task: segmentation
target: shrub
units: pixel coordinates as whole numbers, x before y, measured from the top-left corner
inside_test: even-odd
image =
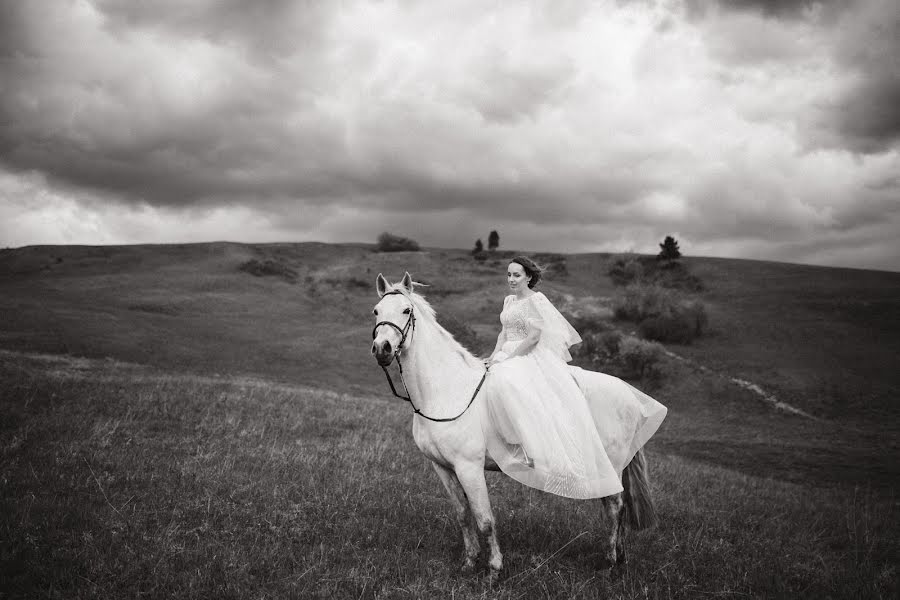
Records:
[[[582,342],[568,349],[573,357],[585,357],[589,359],[594,359],[598,357],[599,351],[599,342],[598,344],[599,335],[595,334],[585,333],[582,336]]]
[[[675,293],[670,290],[655,285],[635,284],[627,287],[623,295],[614,300],[614,313],[616,317],[641,323],[646,318],[676,313],[679,299]]]
[[[689,272],[687,268],[681,263],[677,261],[664,261],[656,263],[657,267],[652,276],[651,281],[665,287],[672,289],[677,289],[696,292],[704,289],[703,284],[699,277]]]
[[[690,343],[695,337],[693,325],[684,314],[664,315],[647,318],[638,325],[639,334],[644,338],[661,342]]]
[[[616,285],[626,285],[639,282],[643,279],[645,269],[644,264],[645,260],[634,254],[620,254],[613,257],[607,272],[608,275]]]
[[[582,343],[573,347],[573,355],[584,357],[601,364],[605,364],[617,360],[619,356],[619,346],[623,335],[616,330],[610,330],[599,332],[587,332],[582,335]]]
[[[599,337],[599,340],[605,353],[611,358],[615,358],[619,356],[620,352],[622,339],[625,337],[618,330],[611,330],[602,333]]]
[[[480,238],[478,240],[477,238],[473,251],[472,249],[472,254],[474,255],[480,253],[482,253],[484,250],[483,244]]]
[[[575,314],[564,312],[564,317],[579,333],[583,337],[592,333],[601,333],[610,330],[613,326],[608,320],[594,314]]]
[[[622,296],[616,299],[614,306],[614,313],[618,318],[633,321],[639,324],[639,331],[642,337],[662,342],[689,343],[704,333],[708,323],[708,318],[705,306],[700,300],[683,298],[676,291],[659,286],[643,284],[628,286]]]
[[[382,252],[418,251],[420,248],[418,243],[408,238],[397,236],[387,232],[384,232],[379,235],[376,250]]]
[[[706,329],[708,324],[708,315],[704,303],[698,300],[692,300],[681,303],[680,312],[692,323],[694,337],[698,337],[702,335]]]
[[[647,284],[655,284],[666,288],[690,291],[699,291],[704,288],[700,278],[690,273],[687,267],[677,260],[661,260],[648,256],[640,256],[633,254],[621,254],[613,257],[607,270],[607,274],[616,285]]]
[[[622,363],[632,376],[643,377],[659,375],[659,366],[664,354],[664,349],[660,344],[642,340],[632,337],[624,337],[619,346],[619,353]]]
[[[320,283],[328,284],[337,287],[344,287],[350,290],[357,289],[368,289],[372,287],[372,283],[355,277],[344,278],[336,277],[327,277],[320,280]],[[312,281],[312,278],[307,278],[307,282]]]
[[[272,260],[258,261],[260,260],[252,259],[239,265],[239,270],[246,272],[258,277],[267,276],[273,276],[278,277],[292,283],[296,282],[298,274],[297,271],[280,262]]]

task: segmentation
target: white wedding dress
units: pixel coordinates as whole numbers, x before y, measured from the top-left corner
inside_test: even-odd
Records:
[[[509,295],[505,300],[500,322],[506,331],[506,340],[496,357],[503,361],[491,367],[483,388],[485,417],[483,421],[488,452],[504,473],[522,483],[541,490],[572,498],[599,498],[623,491],[621,479],[623,469],[659,427],[667,412],[665,406],[618,378],[568,365],[571,356],[568,347],[581,341],[580,336],[542,293],[537,292],[521,300]],[[540,342],[526,354],[509,358],[509,354],[525,339],[531,327],[540,330]]]

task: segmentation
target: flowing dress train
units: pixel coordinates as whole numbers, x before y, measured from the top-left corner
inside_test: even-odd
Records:
[[[568,347],[581,341],[580,336],[542,293],[537,292],[524,299],[507,296],[500,320],[506,332],[506,339],[497,356],[503,360],[491,368],[484,387],[486,416],[483,420],[488,452],[504,473],[523,484],[559,495],[574,498],[604,497],[623,491],[621,479],[623,469],[659,427],[667,412],[666,407],[619,378],[569,365]],[[541,331],[539,343],[525,355],[507,358],[533,328]]]

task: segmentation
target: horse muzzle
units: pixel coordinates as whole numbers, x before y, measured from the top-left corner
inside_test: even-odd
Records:
[[[389,341],[384,341],[380,342],[376,340],[373,342],[372,349],[372,353],[379,365],[385,367],[391,364],[395,355],[395,350]]]
[[[375,353],[375,358],[379,366],[385,367],[389,366],[392,362],[395,355],[392,353],[383,354],[379,353]]]

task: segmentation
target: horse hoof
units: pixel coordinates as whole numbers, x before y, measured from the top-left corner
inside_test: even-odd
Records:
[[[464,560],[464,561],[460,568],[460,573],[464,575],[468,575],[474,572],[476,564],[474,560],[468,558]]]
[[[627,565],[628,560],[627,559],[627,555],[624,550],[620,550],[617,554],[615,565]]]
[[[611,568],[620,563],[616,552],[612,551],[606,553],[605,558],[605,563],[604,568]]]
[[[494,586],[499,581],[500,571],[493,568],[489,568],[489,571],[486,577],[486,581],[489,586]]]

